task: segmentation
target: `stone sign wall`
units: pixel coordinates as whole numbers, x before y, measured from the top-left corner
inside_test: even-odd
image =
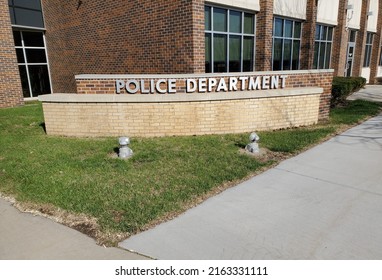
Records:
[[[302,71],[260,72],[234,74],[146,75],[76,75],[78,94],[56,94],[40,96],[43,106],[47,133],[53,135],[78,136],[119,136],[123,135],[149,137],[158,136],[236,133],[311,125],[328,117],[330,101],[333,71],[327,70],[300,70]]]

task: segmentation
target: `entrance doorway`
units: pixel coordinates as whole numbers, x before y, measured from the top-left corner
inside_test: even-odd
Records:
[[[348,43],[347,56],[346,68],[346,72],[345,76],[347,77],[350,77],[352,74],[353,63],[354,57],[355,43],[351,42]]]
[[[347,51],[346,62],[345,71],[345,75],[346,77],[350,77],[352,75],[352,71],[353,67],[354,57],[356,41],[356,31],[352,30],[349,30],[349,35]]]

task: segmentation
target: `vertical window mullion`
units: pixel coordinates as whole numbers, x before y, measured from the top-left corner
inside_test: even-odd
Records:
[[[244,16],[245,16],[244,12],[241,12],[241,36],[240,44],[241,42],[240,51],[240,71],[243,72],[244,54]]]
[[[214,15],[214,9],[212,6],[210,11],[211,15],[211,47],[211,73],[214,73],[214,67],[215,63],[214,58]]]
[[[230,29],[229,31],[230,25],[230,10],[227,9],[226,20],[227,22],[226,33],[227,31],[226,36],[227,40],[226,43],[227,47],[226,48],[226,71],[229,72],[230,72],[229,66],[230,62]]]
[[[284,45],[285,41],[285,19],[283,19],[282,22],[283,22],[282,25],[282,45],[281,62],[281,70],[285,70],[284,67],[284,53],[285,43]]]
[[[273,28],[272,35],[273,33],[272,40],[272,70],[274,70],[274,61],[275,57],[274,59],[275,45],[275,27],[276,29],[275,22],[275,18],[273,18]]]
[[[22,47],[23,51],[24,58],[26,70],[28,83],[30,97],[33,97],[32,89],[31,84],[29,70],[28,60],[27,60],[25,44],[24,43],[23,32],[20,31]]]
[[[291,44],[290,62],[290,69],[288,70],[292,70],[293,68],[293,62],[294,46],[294,33],[295,21],[292,21],[292,29]]]
[[[50,75],[50,70],[49,59],[46,46],[46,41],[45,34],[43,34],[43,38],[45,53],[47,66],[49,79],[50,89],[51,93],[53,93],[52,81]]]
[[[317,42],[318,42],[318,58],[317,69],[321,69],[321,67],[322,67],[320,63],[321,59],[320,58],[322,54],[321,45],[321,35],[323,31],[322,28],[321,24],[319,27],[319,34]]]

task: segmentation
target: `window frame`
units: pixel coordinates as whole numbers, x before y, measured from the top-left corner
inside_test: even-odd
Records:
[[[333,40],[334,28],[333,26],[317,23],[316,25],[315,42],[313,62],[313,69],[330,69],[332,52],[333,44]],[[324,52],[322,55],[322,46],[324,44]],[[322,38],[322,34],[325,34],[325,38]],[[318,35],[317,33],[317,29],[319,29]],[[320,65],[322,61],[324,65]],[[331,38],[329,38],[329,33],[331,36]],[[330,44],[330,48],[328,48],[329,43]],[[318,49],[316,49],[317,47],[318,45]]]
[[[372,47],[374,39],[374,33],[372,32],[367,32],[365,47],[364,60],[363,64],[363,68],[368,68],[370,67],[371,61]]]
[[[256,14],[248,12],[243,10],[232,8],[223,7],[215,5],[205,5],[204,9],[206,18],[207,9],[209,9],[209,30],[205,23],[205,38],[209,37],[209,46],[207,46],[207,41],[205,41],[205,48],[206,54],[205,65],[205,73],[233,73],[230,67],[230,44],[234,40],[230,38],[240,38],[240,64],[239,71],[233,71],[236,72],[250,72],[254,71],[255,63],[256,32]],[[225,38],[225,71],[217,71],[215,64],[215,51],[214,44],[215,46],[214,38]],[[221,9],[226,11],[225,16],[226,26],[225,31],[214,30],[214,9]],[[245,70],[244,59],[244,41],[249,38],[252,46],[250,57],[251,66],[249,64],[249,70]],[[240,32],[234,32],[230,30],[230,17],[231,13],[240,13]],[[253,25],[251,28],[254,33],[245,33],[245,19],[246,15],[250,15],[252,17]],[[207,51],[210,53],[209,68],[207,68]]]
[[[302,35],[303,25],[303,21],[290,18],[281,17],[277,16],[274,16],[273,21],[272,45],[272,71],[295,70],[299,70],[300,68]],[[280,63],[281,69],[275,69],[275,40],[281,40],[281,59]],[[291,41],[290,60],[290,65],[289,69],[284,69],[285,45],[285,41]],[[294,67],[293,59],[294,53],[294,48],[295,42],[298,42],[298,58],[297,67]],[[282,20],[282,35],[277,37],[276,33],[276,20]],[[291,37],[286,36],[285,31],[286,30],[285,26],[287,21],[293,22],[292,23]],[[300,27],[300,34],[299,38],[295,37],[295,31],[296,23],[299,23]]]
[[[23,92],[24,98],[35,98],[41,94],[47,94],[52,93],[52,84],[48,56],[47,52],[45,36],[44,32],[37,30],[17,29],[13,29],[13,33],[19,33],[20,35],[21,45],[15,45],[15,50],[17,54],[17,50],[21,50],[22,54],[23,62],[17,61],[19,68],[20,66],[25,67],[26,72],[28,85],[29,96],[25,96]],[[31,78],[29,66],[47,66],[47,72],[49,83],[49,92],[43,93],[33,93]],[[29,46],[25,45],[24,34],[25,32],[32,33],[37,33],[41,34],[43,42],[43,46]],[[45,57],[45,62],[28,62],[28,53],[27,55],[28,50],[43,50]],[[21,72],[20,75],[21,77]]]

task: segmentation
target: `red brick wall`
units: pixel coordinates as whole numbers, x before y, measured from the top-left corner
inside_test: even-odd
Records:
[[[333,41],[332,52],[331,67],[335,70],[334,75],[337,76],[344,76],[345,72],[348,39],[349,37],[349,33],[346,29],[346,12],[347,14],[346,8],[349,0],[339,0],[338,21],[338,25],[334,28]]]
[[[199,73],[204,71],[204,0],[163,0],[153,1],[145,0],[139,1],[105,0],[82,1],[81,6],[77,5],[78,1],[42,0],[47,30],[46,35],[53,87],[54,92],[75,92],[74,74],[93,74],[122,73],[126,74],[141,73]]]
[[[194,57],[193,57],[192,73],[205,73],[205,34],[204,11],[204,6],[205,8],[204,0],[193,0],[192,11],[193,9],[193,53]]]
[[[382,0],[379,0],[378,23],[377,21],[377,32],[374,36],[374,40],[372,50],[371,64],[370,65],[371,70],[369,84],[373,84],[377,83],[376,79],[379,62],[380,55],[382,42]],[[374,11],[375,14],[378,11]]]
[[[17,106],[23,104],[23,97],[16,56],[11,25],[7,0],[0,0],[0,108]]]
[[[306,13],[306,21],[303,22],[302,29],[301,51],[300,60],[300,69],[312,69],[313,67],[314,48],[315,36],[316,23],[317,13],[317,7],[316,0],[307,0]]]
[[[362,72],[363,65],[365,52],[365,48],[367,36],[367,15],[366,15],[369,10],[369,0],[366,0],[362,1],[362,6],[360,24],[360,29],[358,32],[356,40],[356,44],[354,58],[354,64],[352,74],[352,76],[361,76]]]
[[[255,67],[256,71],[272,71],[272,47],[273,25],[273,0],[261,0],[260,3],[260,12],[256,16],[256,23],[257,21],[256,30],[256,44]]]

